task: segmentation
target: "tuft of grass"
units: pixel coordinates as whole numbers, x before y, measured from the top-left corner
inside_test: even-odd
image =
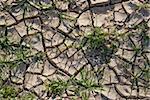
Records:
[[[82,48],[85,46],[89,48],[87,49],[96,49],[104,46],[105,45],[109,47],[115,48],[116,45],[115,45],[112,40],[111,42],[109,38],[112,37],[110,36],[115,34],[111,34],[104,31],[103,29],[97,27],[95,28],[94,28],[92,32],[91,32],[86,36],[82,39],[80,46]]]
[[[89,98],[91,94],[91,93],[95,92],[99,92],[103,91],[103,87],[101,82],[100,84],[100,81],[97,80],[96,77],[95,73],[92,71],[84,68],[80,73],[81,78],[79,79],[73,79],[71,80],[73,87],[74,85],[74,89],[75,95],[76,95],[80,97],[81,97],[82,100],[89,100]]]
[[[22,96],[18,97],[17,95],[19,94],[20,90],[10,85],[6,85],[0,88],[0,98],[3,100],[35,100],[35,95],[31,93],[23,94]]]
[[[140,4],[136,4],[138,10],[143,9],[150,9],[150,4],[146,3],[138,3]]]
[[[57,80],[53,80],[46,82],[46,84],[45,85],[48,96],[53,97],[51,98],[56,98],[56,96],[58,96],[62,98],[63,98],[62,96],[63,94],[69,92],[67,91],[71,91],[73,93],[74,97],[74,98],[72,98],[73,100],[75,97],[79,97],[83,100],[88,100],[92,92],[101,93],[99,92],[103,91],[102,81],[100,81],[96,78],[96,74],[92,71],[85,68],[80,72],[79,71],[80,75],[80,78],[78,79],[74,78],[76,77],[71,77],[67,80],[62,80],[58,78]]]
[[[19,91],[12,86],[9,85],[1,87],[0,92],[0,98],[15,98],[18,92]]]
[[[96,27],[97,28],[94,28],[92,32],[83,38],[80,45],[80,48],[84,48],[82,49],[86,51],[85,52],[87,58],[91,63],[93,66],[98,65],[105,64],[103,63],[107,63],[111,60],[110,59],[117,50],[117,46],[119,43],[117,45],[117,41],[116,36],[113,35],[117,35],[119,34],[105,32],[105,31],[100,28]],[[111,38],[113,37],[114,39]]]
[[[35,95],[32,93],[28,93],[26,94],[19,99],[23,100],[35,100]]]
[[[58,80],[54,80],[50,81],[47,83],[46,82],[46,87],[48,95],[52,96],[52,98],[56,98],[56,96],[60,96],[61,98],[61,96],[65,91],[68,87],[69,85],[67,81],[62,80],[58,78]]]

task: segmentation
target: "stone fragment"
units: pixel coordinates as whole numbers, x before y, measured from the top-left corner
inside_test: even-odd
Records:
[[[67,18],[71,20],[75,20],[78,16],[80,14],[78,14],[74,12],[67,12],[66,15]]]
[[[67,25],[62,21],[60,24],[60,26],[58,28],[64,32],[66,33],[69,32],[70,27],[67,26],[69,25]]]
[[[69,48],[67,52],[67,56],[69,57],[74,56],[74,54],[77,50],[73,48]]]
[[[148,9],[141,8],[143,9],[140,9],[139,13],[140,13],[145,21],[148,21],[146,20],[150,19],[150,9],[146,8]]]
[[[129,60],[133,57],[134,53],[130,51],[119,49],[118,50],[116,53],[116,55],[118,55],[128,60]],[[124,48],[131,49],[127,47],[126,47],[122,47]],[[128,43],[127,45],[129,45]],[[127,55],[129,56],[126,56]]]
[[[75,0],[76,2],[76,4],[80,10],[82,10],[88,7],[88,3],[87,0]]]
[[[132,95],[130,94],[136,92],[132,90],[131,90],[130,86],[126,86],[116,85],[116,90],[120,92],[120,94],[124,94],[122,95],[127,96]]]
[[[92,24],[91,18],[90,11],[85,11],[87,12],[82,13],[80,17],[78,18],[77,22],[79,25],[80,26],[87,26]]]
[[[14,0],[2,0],[0,1],[4,4],[5,3],[7,5],[11,5],[13,1],[14,3]]]
[[[109,63],[108,62],[109,66],[113,67],[117,66],[116,61],[115,63],[115,59],[111,59]]]
[[[40,34],[35,34],[29,37],[26,37],[24,41],[24,42],[28,43],[33,47],[40,51],[43,51],[43,47],[41,38]]]
[[[49,56],[49,58],[54,58],[57,56],[61,53],[61,51],[59,51],[59,49],[56,48],[53,49],[50,48],[50,49],[47,49],[47,54]],[[51,49],[51,50],[50,50]]]
[[[105,84],[114,83],[116,82],[117,84],[118,81],[116,76],[114,72],[111,70],[107,68],[105,68],[103,76],[103,79],[105,79],[103,83]],[[115,70],[112,66],[112,70],[113,68],[116,72],[116,68]],[[118,74],[118,73],[117,72],[117,74]]]
[[[48,25],[52,27],[58,27],[60,20],[58,17],[54,17],[52,18],[47,20],[46,23]],[[49,20],[50,20],[50,21],[49,22]]]
[[[11,77],[11,81],[18,84],[23,84],[23,77],[19,78],[21,77]]]
[[[113,87],[103,87],[105,91],[102,91],[102,94],[108,98],[110,98],[105,100],[111,100],[109,99],[113,100],[117,100],[117,95],[118,95]]]
[[[125,10],[128,14],[129,14],[133,13],[136,9],[136,5],[129,1],[130,2],[124,2],[122,3]]]
[[[46,76],[52,75],[55,71],[54,67],[51,65],[50,65],[48,61],[46,61],[44,67],[43,73],[42,74]]]
[[[39,19],[29,19],[31,20],[26,20],[26,22],[28,25],[29,27],[29,25],[33,28],[38,30],[41,29],[41,25],[40,27],[41,24]]]
[[[142,89],[139,90],[139,95],[136,91],[136,88],[135,90],[130,87],[131,86],[123,85],[125,86],[121,85],[116,85],[116,90],[121,94],[127,97],[132,96],[137,97],[137,96],[141,97],[145,97],[149,98],[150,96],[145,94],[145,92],[141,91]],[[132,89],[132,90],[131,91],[131,89]]]
[[[18,43],[21,39],[19,34],[15,28],[16,27],[12,27],[7,29],[8,31],[9,36],[10,34],[9,40],[10,40],[14,43]]]
[[[91,33],[93,29],[94,28],[90,26],[84,27],[86,26],[82,26],[81,28],[80,26],[80,29],[83,36],[87,36],[87,35],[91,34]],[[84,33],[82,33],[82,32],[83,32]]]
[[[91,11],[95,14],[106,14],[114,7],[112,6],[105,6],[101,7],[95,7],[91,8]]]
[[[42,61],[38,61],[38,62],[36,60],[35,61],[33,61],[33,63],[30,64],[30,67],[29,66],[27,70],[28,72],[33,72],[33,73],[41,73],[42,69],[43,66],[44,66]],[[35,58],[36,59],[36,58]]]
[[[22,63],[18,65],[20,67],[17,67],[14,69],[12,73],[13,75],[11,78],[12,81],[16,83],[23,83],[23,81],[24,77],[23,77],[26,71],[26,69],[27,65],[23,63]]]
[[[147,24],[150,29],[150,19]]]
[[[94,26],[99,27],[100,27],[104,24],[106,20],[105,19],[107,16],[104,14],[94,14]]]
[[[39,77],[39,75],[30,74],[26,74],[25,77],[25,83],[24,83],[26,88],[28,89],[32,88],[32,87],[37,85],[41,83],[42,81]]]
[[[0,15],[0,25],[5,25],[5,17],[4,14],[3,16],[1,12]]]
[[[114,4],[122,2],[122,0],[110,0],[111,4]]]
[[[55,0],[56,7],[63,10],[67,10],[68,8],[68,6],[69,2],[64,0]]]
[[[17,25],[15,27],[19,35],[22,37],[27,34],[27,33],[24,22],[22,22]]]
[[[104,3],[109,2],[109,0],[91,0],[91,4]]]
[[[58,34],[54,34],[56,35],[53,35],[53,37],[51,41],[51,44],[52,46],[60,44],[63,40],[62,36]]]
[[[120,4],[115,4],[114,9],[114,11],[118,11],[122,9],[122,5],[119,3]]]
[[[44,85],[40,85],[35,88],[34,89],[35,92],[42,98],[43,98],[43,100],[44,100],[44,96],[43,97],[44,93],[45,89],[46,91],[46,87]]]
[[[87,0],[72,0],[74,1],[70,2],[68,6],[70,12],[71,11],[78,13],[80,13],[84,10],[82,9],[88,8],[88,4]]]
[[[131,27],[137,25],[143,21],[143,17],[139,14],[138,13],[135,13],[130,15],[131,16],[129,22],[126,23],[127,27]]]
[[[122,22],[124,22],[126,20],[127,16],[125,13],[120,12],[116,12],[114,13],[115,21]]]
[[[8,14],[6,14],[5,19],[5,24],[10,25],[16,22],[13,17],[12,17]]]

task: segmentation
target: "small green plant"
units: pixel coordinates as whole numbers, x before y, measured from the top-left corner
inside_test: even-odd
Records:
[[[58,78],[58,80],[53,80],[47,83],[46,82],[46,87],[48,94],[49,95],[51,95],[54,99],[56,96],[60,96],[61,98],[61,96],[65,91],[68,87],[69,85],[67,81],[62,80]]]
[[[19,99],[23,100],[35,100],[35,95],[32,93],[28,93],[26,94]]]
[[[35,100],[35,95],[31,93],[23,94],[23,96],[18,97],[17,94],[19,94],[19,90],[16,88],[10,85],[6,85],[0,88],[0,98],[3,100]]]
[[[91,32],[86,36],[82,39],[81,44],[80,48],[81,47],[85,47],[84,46],[88,47],[88,49],[96,49],[104,46],[104,45],[110,48],[115,48],[116,45],[112,42],[114,41],[110,41],[110,39],[109,39],[111,35],[115,35],[113,34],[111,34],[104,31],[103,29],[97,27],[95,28],[94,28],[92,32]]]
[[[88,60],[92,63],[93,66],[98,65],[105,64],[103,63],[108,63],[110,59],[117,50],[117,46],[115,38],[114,40],[111,40],[110,37],[116,34],[111,34],[107,32],[105,32],[100,28],[96,27],[98,28],[94,28],[92,32],[83,38],[81,42],[80,48],[84,48],[82,49],[86,48],[85,51],[86,56]]]
[[[105,33],[100,29],[96,28],[95,30],[94,28],[94,31],[90,33],[86,36],[84,37],[81,43],[81,47],[84,47],[86,44],[90,49],[94,49],[98,47],[103,43],[104,43],[105,39]]]
[[[53,80],[46,82],[45,81],[46,90],[48,94],[48,96],[53,97],[51,98],[56,98],[56,96],[61,97],[59,98],[63,98],[62,95],[68,91],[71,91],[73,94],[75,99],[77,96],[77,98],[81,98],[83,100],[88,100],[88,99],[92,92],[101,92],[103,89],[102,82],[101,84],[102,80],[101,82],[97,77],[96,79],[96,73],[95,75],[94,71],[86,69],[85,67],[84,69],[80,71],[82,72],[78,72],[80,73],[80,78],[78,79],[74,78],[76,77],[71,77],[67,80],[62,80],[58,78],[58,80]],[[100,74],[98,71],[99,75],[101,75],[103,74]]]
[[[76,17],[75,19],[74,17],[69,15],[65,13],[62,13],[62,11],[59,15],[60,19],[63,20],[63,19],[71,21],[75,21]]]
[[[0,88],[0,98],[8,98],[6,99],[11,98],[15,98],[18,92],[19,91],[12,86],[8,85],[6,86],[4,86]]]
[[[80,72],[80,74],[81,78],[79,79],[74,79],[74,77],[71,81],[70,79],[72,86],[73,84],[73,90],[77,96],[81,97],[82,100],[88,100],[92,92],[101,92],[103,89],[102,83],[99,82],[101,81],[98,81],[94,72],[85,68]]]
[[[53,4],[41,2],[33,2],[30,0],[26,0],[27,3],[32,6],[40,10],[50,10],[54,8],[52,5]],[[29,7],[28,6],[28,8],[29,8]]]
[[[150,4],[146,3],[139,3],[141,4],[136,4],[138,10],[143,9],[149,9],[150,8]]]

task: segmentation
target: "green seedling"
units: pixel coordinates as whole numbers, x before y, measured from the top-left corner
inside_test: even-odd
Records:
[[[35,95],[32,93],[28,93],[26,94],[19,99],[23,100],[35,100]]]
[[[19,91],[12,86],[8,86],[10,85],[2,87],[0,89],[0,98],[15,98],[18,92]]]
[[[93,71],[90,70],[89,72],[87,69],[83,69],[80,73],[81,78],[79,79],[72,79],[70,80],[73,86],[73,90],[77,96],[81,97],[82,100],[88,100],[90,96],[91,93],[94,92],[101,92],[103,89],[103,87],[101,83],[100,84],[98,80],[97,80],[95,75]]]
[[[62,80],[58,78],[58,80],[54,80],[50,81],[46,84],[46,88],[48,93],[48,95],[51,95],[54,99],[56,96],[60,96],[61,98],[61,96],[65,91],[68,87],[69,85],[67,82],[67,81]]]
[[[150,4],[146,3],[139,3],[141,4],[136,4],[138,10],[143,9],[141,8],[146,9],[150,9]]]

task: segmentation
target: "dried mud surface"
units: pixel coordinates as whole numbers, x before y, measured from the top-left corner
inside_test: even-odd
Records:
[[[150,41],[149,43],[150,35],[150,29],[149,31],[150,23],[150,9],[143,8],[139,9],[137,8],[137,4],[143,4],[137,0],[72,0],[68,1],[58,0],[0,0],[0,38],[8,36],[11,43],[8,47],[13,47],[9,52],[14,52],[20,48],[24,48],[26,59],[22,58],[24,62],[19,62],[14,55],[7,53],[7,58],[5,53],[7,50],[3,49],[1,42],[0,57],[12,62],[11,64],[18,67],[10,68],[4,68],[2,72],[3,81],[2,85],[9,84],[20,89],[22,91],[17,95],[20,96],[25,92],[30,92],[36,95],[36,100],[52,100],[52,97],[45,91],[44,82],[48,80],[53,80],[59,78],[63,80],[67,80],[71,77],[75,77],[76,79],[80,79],[80,71],[85,68],[96,72],[95,80],[101,79],[104,90],[99,93],[95,92],[91,92],[89,100],[130,100],[134,99],[145,100],[150,100],[150,90],[148,86],[150,82],[144,78],[144,74],[142,74],[142,70],[145,68],[150,70]],[[107,32],[112,32],[112,30],[116,30],[117,32],[127,34],[118,39],[119,42],[117,51],[107,58],[108,62],[103,61],[104,57],[111,54],[103,55],[98,51],[102,49],[97,49],[93,51],[89,51],[81,48],[76,48],[80,43],[80,42],[94,27],[101,27]],[[71,100],[70,98],[75,95],[71,92],[65,92],[63,95],[63,100]],[[103,74],[99,74],[98,69],[104,69]],[[139,29],[132,28],[139,25]],[[76,100],[80,100],[79,96]],[[55,98],[58,100],[59,96]],[[3,65],[1,62],[0,66]],[[129,33],[134,33],[130,35]],[[114,39],[110,40],[110,42]]]

